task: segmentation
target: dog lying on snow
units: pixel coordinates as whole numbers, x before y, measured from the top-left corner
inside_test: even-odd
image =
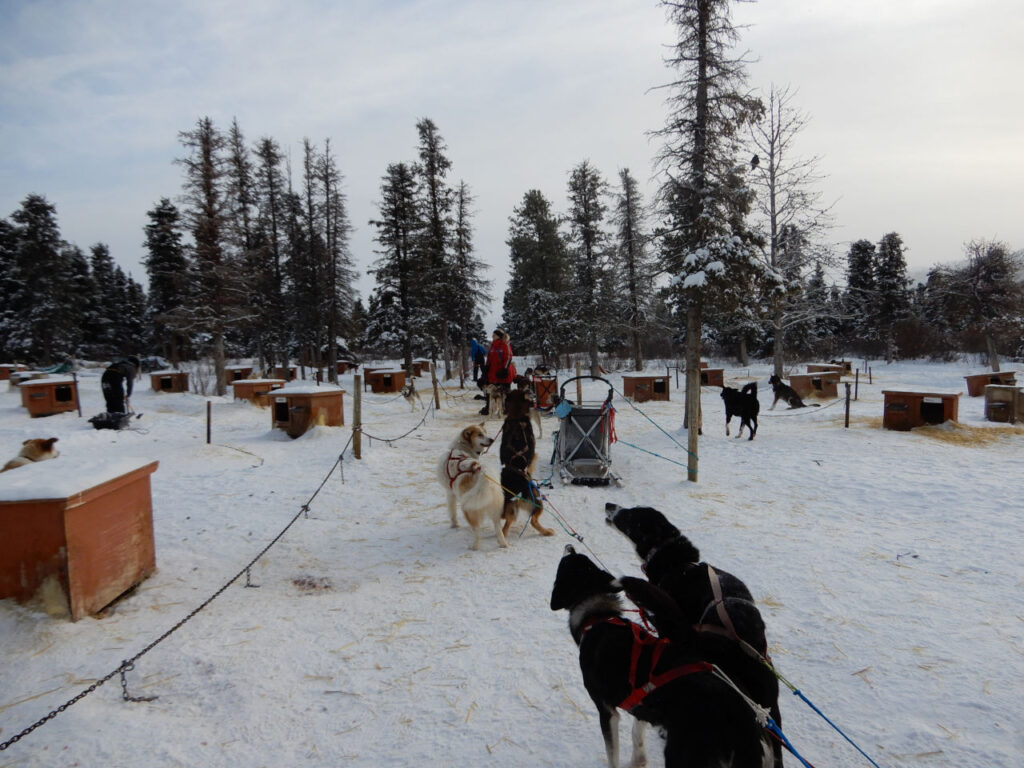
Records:
[[[619,768],[618,709],[624,709],[636,718],[632,731],[634,766],[646,765],[644,722],[658,726],[665,740],[664,759],[665,768],[768,768],[772,758],[764,740],[763,716],[686,643],[655,638],[639,626],[623,619],[619,593],[623,585],[567,544],[558,567],[550,601],[551,610],[569,610],[569,630],[579,649],[579,661],[585,687],[597,708],[609,766]]]
[[[769,710],[774,721],[781,727],[778,699],[778,680],[769,666],[764,622],[746,585],[732,574],[700,562],[699,549],[659,511],[648,507],[624,508],[609,502],[606,506],[606,522],[628,538],[634,546],[648,580],[657,591],[647,590],[638,579],[628,593],[631,600],[649,613],[660,633],[669,638],[681,638],[693,643],[696,652],[719,667],[749,696],[761,706]],[[776,768],[782,765],[781,747],[774,743]],[[660,595],[667,595],[672,602],[666,606]]]
[[[59,451],[54,447],[59,438],[54,437],[46,439],[30,439],[23,442],[22,447],[17,456],[7,462],[0,471],[6,471],[36,462],[53,459],[59,456]]]
[[[543,510],[543,501],[533,482],[533,476],[537,459],[535,438],[532,426],[531,412],[535,413],[527,393],[522,390],[513,390],[506,395],[505,402],[506,417],[502,429],[502,437],[500,449],[501,471],[501,484],[504,495],[504,508],[502,514],[504,521],[503,533],[507,536],[510,527],[517,517],[520,508],[526,508],[530,516],[530,524],[543,536],[554,536],[554,531],[543,526],[539,520]]]
[[[759,411],[759,405],[756,382],[749,382],[740,390],[727,386],[722,388],[721,397],[725,403],[726,426],[726,435],[729,436],[730,432],[729,426],[732,417],[737,416],[740,420],[740,427],[736,438],[741,437],[744,427],[748,427],[749,435],[749,440],[753,440],[758,427],[757,418]]]
[[[461,506],[464,517],[474,532],[473,550],[480,549],[481,527],[488,519],[492,522],[499,547],[507,547],[507,541],[502,526],[502,514],[504,507],[503,493],[496,479],[489,475],[480,460],[484,451],[495,441],[486,435],[482,424],[467,427],[459,433],[437,465],[437,478],[445,491],[451,527],[458,527],[457,506]]]
[[[788,404],[791,408],[801,408],[807,406],[797,392],[790,386],[784,383],[780,377],[774,374],[769,377],[769,382],[773,390],[774,398],[770,411],[774,409],[778,401],[782,400]],[[818,408],[820,404],[810,404]]]

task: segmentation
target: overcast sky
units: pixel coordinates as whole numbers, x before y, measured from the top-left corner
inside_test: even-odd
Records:
[[[145,215],[161,197],[178,197],[181,187],[179,134],[207,115],[223,129],[236,117],[249,142],[268,135],[290,150],[298,168],[303,136],[320,145],[329,137],[345,179],[357,269],[363,274],[376,257],[368,220],[375,215],[381,180],[388,163],[416,160],[416,121],[431,117],[447,144],[453,183],[465,180],[476,197],[476,250],[492,266],[495,301],[491,316],[498,317],[507,275],[507,220],[528,189],[539,189],[563,212],[568,171],[586,158],[612,182],[625,166],[653,192],[651,160],[657,149],[645,136],[664,122],[663,93],[653,89],[672,78],[662,58],[674,36],[655,0],[197,0],[0,0],[0,216],[8,217],[29,193],[41,193],[55,204],[63,237],[85,249],[97,242],[109,243],[114,259],[146,285],[142,259]],[[999,239],[1020,250],[1024,242],[1024,0],[764,0],[735,7],[735,21],[745,25],[740,46],[758,60],[749,67],[750,86],[789,85],[798,92],[794,103],[811,118],[796,146],[802,155],[819,155],[823,199],[835,203],[834,248],[844,255],[851,240],[901,233],[912,274],[959,259],[966,240]],[[373,284],[364,275],[359,284],[364,300]]]

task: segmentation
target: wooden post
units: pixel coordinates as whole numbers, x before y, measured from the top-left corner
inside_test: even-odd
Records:
[[[433,393],[435,409],[439,410],[440,408],[439,390],[436,372],[436,363],[432,361],[430,365]]]
[[[849,429],[850,417],[851,388],[850,382],[845,382],[846,395],[845,408],[845,428]]]
[[[72,375],[75,386],[75,394],[78,415],[80,419],[82,415],[81,406],[81,400],[77,386],[78,382],[77,376],[77,372],[72,371]]]
[[[353,439],[352,444],[354,457],[358,460],[361,459],[361,405],[362,383],[362,376],[356,373],[353,378],[353,431],[352,435]]]
[[[855,400],[859,399],[859,373],[860,373],[859,369],[855,373],[855,379],[854,398]]]
[[[873,384],[872,369],[870,366],[868,369],[869,384]]]
[[[577,397],[577,404],[582,403],[582,383],[579,378],[582,374],[582,362],[576,361],[575,371],[577,379],[576,383]]]
[[[212,409],[212,402],[207,399],[206,408],[206,444],[211,444],[211,431]]]

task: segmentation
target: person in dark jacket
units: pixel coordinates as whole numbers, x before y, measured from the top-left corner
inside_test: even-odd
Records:
[[[481,378],[486,368],[486,348],[474,338],[471,341],[471,355],[473,366],[473,372],[472,379],[481,387]],[[487,382],[483,380],[483,385]]]
[[[101,388],[106,404],[106,411],[110,413],[126,413],[126,400],[131,396],[133,389],[133,382],[139,368],[139,358],[135,356],[130,356],[112,363],[104,372],[101,379]]]

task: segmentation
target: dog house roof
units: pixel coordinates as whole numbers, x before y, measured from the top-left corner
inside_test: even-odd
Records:
[[[135,458],[109,459],[93,459],[62,455],[54,459],[32,463],[0,474],[0,502],[40,501],[69,498],[121,476],[147,466],[155,461]]]

